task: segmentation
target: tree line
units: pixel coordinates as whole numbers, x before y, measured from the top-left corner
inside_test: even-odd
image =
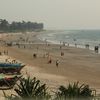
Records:
[[[14,21],[11,23],[10,23],[5,19],[0,19],[0,32],[15,32],[22,31],[20,32],[25,31],[32,31],[39,30],[43,30],[43,23],[40,23],[28,21],[29,22],[23,21],[20,22]]]

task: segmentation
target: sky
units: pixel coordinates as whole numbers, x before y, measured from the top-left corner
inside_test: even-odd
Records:
[[[45,29],[100,29],[100,0],[0,0],[0,19],[6,19],[11,22],[14,21],[23,21],[21,20],[36,22],[43,22],[44,24]]]

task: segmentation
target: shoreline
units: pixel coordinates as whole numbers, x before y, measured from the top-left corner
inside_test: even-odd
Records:
[[[62,45],[63,45],[64,42],[66,46],[69,45],[71,47],[76,47],[77,45],[77,48],[87,49],[86,46],[88,44],[89,46],[89,50],[95,51],[94,50],[95,46],[98,46],[99,49],[98,52],[100,55],[100,48],[99,44],[95,45],[91,45],[91,43],[85,43],[84,44],[76,43],[77,40],[74,41],[74,43],[71,43],[71,41],[69,42],[60,41],[56,41],[48,39],[49,35],[52,36],[53,34],[52,33],[56,32],[54,31],[49,31],[51,32],[47,31],[46,33],[43,33],[44,37],[47,33],[48,34],[47,37],[48,38],[44,38],[42,37],[41,39],[41,33],[40,36],[37,36],[38,39],[42,41],[43,41],[47,40],[45,41],[49,43],[49,44]],[[67,34],[69,34],[68,32]],[[69,37],[68,35],[67,37]],[[59,32],[59,31],[58,30],[58,32]],[[73,37],[73,39],[74,39],[74,38]],[[94,42],[95,42],[95,41],[94,40]]]
[[[34,43],[31,44],[51,44],[51,45],[59,45],[59,46],[62,46],[63,45],[63,43],[65,43],[65,46],[68,46],[73,48],[87,49],[86,46],[85,46],[86,44],[83,45],[83,44],[77,44],[75,45],[75,43],[71,44],[70,43],[64,42],[63,41],[60,43],[60,41],[59,42],[53,42],[53,41],[50,41],[46,39],[43,40],[39,38],[39,35],[44,34],[43,31],[42,32],[26,32],[26,33],[22,33],[20,32],[20,33],[2,33],[2,34],[0,34],[0,37],[1,37],[1,35],[3,35],[3,37],[8,37],[7,35],[10,34],[10,35],[18,34],[19,36],[20,34],[29,34],[30,35],[30,34],[33,34],[34,41],[33,41]],[[90,47],[88,48],[90,51],[93,51],[95,53],[95,51],[94,51],[94,46],[92,46],[90,45]],[[98,54],[100,54],[100,47],[98,51]],[[6,39],[4,39],[6,41]],[[31,43],[29,43],[30,45]],[[46,31],[45,31],[46,32]],[[48,31],[47,31],[48,32]],[[46,33],[45,34],[46,34]],[[1,39],[2,40],[2,39]],[[24,44],[24,43],[23,43]],[[98,46],[99,47],[99,46]]]

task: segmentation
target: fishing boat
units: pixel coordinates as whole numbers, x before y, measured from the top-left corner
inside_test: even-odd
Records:
[[[21,75],[10,75],[0,74],[0,90],[7,90],[13,88],[16,83],[21,77]]]
[[[26,65],[19,63],[0,63],[0,73],[20,73],[20,70]]]

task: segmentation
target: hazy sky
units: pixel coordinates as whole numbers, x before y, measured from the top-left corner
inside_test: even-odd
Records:
[[[100,29],[100,0],[0,0],[0,18],[4,18],[8,20],[8,21],[12,21],[14,20],[19,21],[23,20],[28,21],[28,20],[32,21],[43,22],[45,24],[45,28],[48,29],[83,29]]]

